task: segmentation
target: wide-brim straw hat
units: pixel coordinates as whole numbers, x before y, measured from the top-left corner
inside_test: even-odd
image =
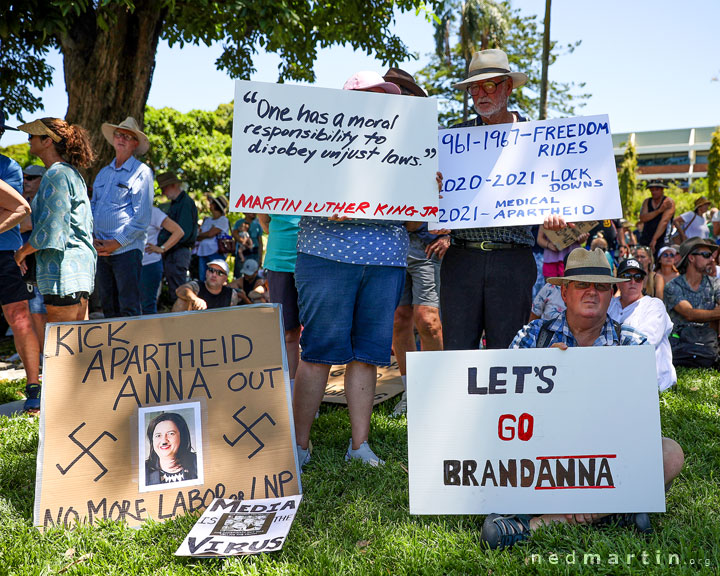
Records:
[[[134,118],[129,116],[124,121],[119,124],[103,123],[101,128],[103,135],[110,144],[113,145],[114,137],[113,135],[116,129],[121,129],[129,131],[133,133],[137,139],[139,143],[135,151],[135,155],[143,155],[148,151],[150,144],[147,136],[141,131],[137,122]]]
[[[576,248],[569,254],[565,268],[564,277],[552,277],[547,279],[547,282],[554,285],[562,285],[571,281],[612,284],[626,282],[628,279],[620,279],[613,276],[612,270],[603,250],[597,248],[594,250],[587,250],[583,248]]]
[[[681,259],[677,266],[679,268],[683,267],[686,263],[688,257],[693,251],[699,247],[707,248],[714,252],[720,247],[713,242],[697,237],[692,237],[682,243],[679,248],[679,252]]]
[[[58,143],[62,141],[62,137],[47,126],[43,120],[49,120],[52,118],[46,118],[42,119],[37,119],[31,122],[18,126],[18,130],[34,136],[46,136],[51,138],[54,142]]]
[[[528,81],[528,77],[523,73],[510,71],[507,54],[503,51],[498,49],[490,49],[474,53],[469,67],[467,80],[454,84],[455,89],[465,89],[473,83],[501,76],[508,76],[512,79],[514,89],[522,86]]]
[[[176,183],[181,184],[181,180],[180,180],[175,172],[171,171],[159,174],[156,178],[158,185],[161,189]]]
[[[695,209],[696,209],[704,205],[711,205],[711,202],[704,196],[699,196],[695,201],[694,205]]]
[[[227,211],[229,203],[227,197],[220,195],[211,198],[211,203],[215,204],[225,215]]]

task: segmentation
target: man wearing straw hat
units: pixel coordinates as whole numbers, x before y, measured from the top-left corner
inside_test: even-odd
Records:
[[[441,268],[440,301],[442,313],[444,348],[448,350],[477,349],[484,331],[487,348],[498,349],[507,348],[516,333],[528,319],[532,302],[532,288],[535,282],[537,271],[532,249],[535,239],[530,226],[508,226],[504,227],[457,229],[451,232],[451,245],[443,259]],[[522,122],[527,120],[517,112],[508,110],[508,100],[513,89],[523,86],[529,79],[524,73],[510,71],[507,55],[502,50],[492,49],[475,53],[470,64],[468,78],[454,85],[457,89],[466,90],[472,98],[477,117],[452,128]],[[546,218],[545,229],[556,230],[566,225],[557,215]]]
[[[602,250],[588,251],[582,248],[576,248],[569,255],[563,277],[548,278],[549,283],[560,286],[563,299],[568,309],[552,320],[535,320],[520,330],[511,344],[512,349],[557,347],[564,350],[570,347],[648,345],[647,339],[631,327],[613,322],[607,314],[612,297],[614,284],[628,282],[627,278],[614,278],[609,264]],[[621,525],[631,526],[644,534],[652,531],[648,513],[615,515],[601,514],[547,514],[536,516],[490,514],[483,523],[481,539],[489,548],[505,548],[530,538],[533,532],[540,528],[554,523],[585,524],[614,520]],[[662,438],[664,481],[666,489],[679,473],[684,462],[684,454],[679,444],[668,438]]]
[[[704,239],[709,238],[710,234],[705,215],[712,203],[704,196],[700,196],[695,201],[693,210],[684,213],[673,221],[683,242],[689,238],[698,237]]]
[[[153,171],[135,157],[146,153],[149,148],[148,138],[140,129],[134,118],[128,117],[118,125],[107,123],[102,124],[102,133],[115,150],[117,156],[100,171],[95,179],[91,203],[94,221],[94,244],[98,254],[98,266],[97,281],[105,318],[141,315],[140,275],[147,228],[150,223],[153,194]]]

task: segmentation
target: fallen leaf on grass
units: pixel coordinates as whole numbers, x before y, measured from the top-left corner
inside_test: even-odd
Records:
[[[409,474],[409,472],[407,468],[402,464],[400,464],[401,468],[408,474]]]
[[[72,559],[75,554],[75,549],[73,548],[71,548],[67,550],[66,551],[63,556],[64,556],[65,559]]]
[[[690,390],[694,392],[699,390],[699,387],[695,386],[696,387],[690,387]]]
[[[356,543],[356,545],[360,550],[361,553],[364,554],[368,551],[366,550],[367,546],[369,546],[370,542],[366,540],[361,540]]]
[[[79,564],[92,557],[92,553],[89,553],[82,556],[81,556],[76,560],[58,571],[58,575],[64,573],[68,570],[74,566]]]

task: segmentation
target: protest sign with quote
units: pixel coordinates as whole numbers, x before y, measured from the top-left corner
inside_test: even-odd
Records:
[[[665,510],[661,438],[654,351],[652,346],[586,348],[418,352],[408,353],[408,427],[410,510],[411,514],[504,514],[661,512]]]
[[[112,519],[137,525],[150,518],[162,520],[203,509],[215,498],[264,498],[300,494],[286,357],[278,305],[264,305],[178,314],[49,325],[47,331],[34,516],[35,525],[46,527]]]
[[[367,219],[413,220],[431,221],[437,218],[438,191],[436,182],[437,160],[437,109],[435,99],[281,84],[243,81],[237,80],[235,93],[230,198],[231,210],[263,213],[326,216],[336,215]]]
[[[598,115],[518,123],[440,130],[438,147],[440,169],[444,176],[443,189],[437,221],[441,228],[462,228],[541,224],[547,216],[555,214],[570,222],[577,221],[620,218],[622,214],[608,115]]]
[[[242,500],[215,499],[208,507],[175,553],[179,556],[207,557],[245,555],[276,551],[281,549],[295,518],[302,496],[290,496],[274,499]]]

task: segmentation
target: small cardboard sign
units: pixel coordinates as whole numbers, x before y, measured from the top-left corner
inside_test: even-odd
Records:
[[[299,495],[273,499],[244,500],[216,499],[207,508],[178,549],[174,555],[199,557],[232,556],[247,555],[281,550],[293,522],[302,497]]]
[[[373,405],[377,405],[402,393],[404,389],[397,362],[393,356],[390,366],[384,367],[378,367],[376,388],[373,401]],[[344,383],[345,365],[340,366],[332,366],[324,395],[323,402],[336,404],[347,405],[347,399],[345,395]]]
[[[364,219],[434,221],[437,217],[438,193],[436,180],[437,162],[437,108],[436,99],[237,80],[236,85],[233,129],[230,204],[232,211],[319,216],[344,216]]]
[[[584,348],[416,352],[408,353],[408,428],[410,508],[411,514],[512,514],[665,512],[661,437],[654,348],[650,346]]]
[[[44,528],[119,519],[135,527],[150,518],[162,520],[204,509],[214,498],[279,497],[301,493],[296,456],[289,383],[279,305],[263,305],[78,323],[49,324],[47,330],[34,514],[34,524]]]
[[[439,162],[444,178],[437,227],[450,229],[541,224],[548,215],[559,215],[569,222],[619,218],[622,212],[608,115],[599,115],[441,130],[439,134]]]
[[[598,223],[598,221],[577,222],[574,227],[567,227],[557,231],[547,230],[543,229],[543,232],[551,243],[559,250],[561,250],[575,243],[582,234],[590,232]]]

